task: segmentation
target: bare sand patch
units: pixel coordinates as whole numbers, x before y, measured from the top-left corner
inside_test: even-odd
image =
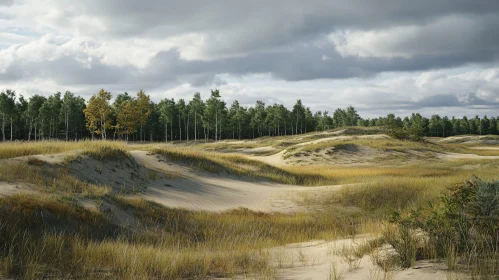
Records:
[[[315,190],[328,190],[338,188],[340,186],[307,187],[279,184],[262,180],[258,180],[227,174],[214,174],[206,172],[194,171],[187,167],[168,161],[156,155],[151,155],[143,151],[133,151],[132,155],[139,164],[148,168],[164,172],[174,172],[179,176],[165,180],[149,181],[145,192],[139,196],[169,207],[185,208],[190,210],[223,211],[241,207],[256,211],[273,212],[294,212],[306,210],[304,206],[300,205],[294,201],[293,196],[300,192]]]
[[[387,135],[383,134],[375,134],[373,135],[346,135],[336,136],[324,138],[319,139],[301,143],[295,145],[294,147],[299,147],[323,142],[332,141],[344,141],[356,139],[387,139],[391,138]]]
[[[479,147],[469,147],[469,149],[480,150],[499,150],[499,147],[482,146],[477,146]]]
[[[463,135],[461,136],[452,136],[441,139],[437,139],[436,142],[439,143],[451,143],[472,144],[499,144],[499,136],[495,135]]]
[[[28,190],[28,188],[22,185],[18,184],[9,183],[5,182],[0,182],[0,197],[4,196],[8,196]]]
[[[329,241],[319,240],[285,245],[271,249],[271,265],[277,268],[279,279],[338,279],[353,280],[376,279],[384,279],[417,280],[421,279],[432,280],[448,279],[448,273],[445,264],[437,262],[423,261],[418,261],[413,268],[403,270],[394,267],[392,270],[385,271],[375,264],[373,256],[385,255],[389,253],[393,250],[388,245],[378,249],[371,255],[366,255],[359,259],[355,259],[348,253],[373,238],[368,236],[361,236],[359,237]]]
[[[470,154],[454,153],[446,152],[448,153],[437,153],[436,156],[440,159],[446,160],[465,159],[499,159],[499,156],[483,156],[474,154]]]
[[[74,151],[63,152],[65,153],[51,154],[44,154],[25,156],[7,159],[6,160],[10,161],[27,162],[31,160],[38,160],[38,161],[54,165],[61,164],[63,164],[68,157],[75,156],[80,154],[83,152],[80,150],[72,150]]]

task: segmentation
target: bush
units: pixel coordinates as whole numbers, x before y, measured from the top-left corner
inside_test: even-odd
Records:
[[[499,254],[499,181],[488,182],[474,176],[470,179],[449,189],[449,193],[441,198],[439,202],[413,211],[407,215],[395,214],[392,220],[403,230],[411,229],[415,231],[422,231],[427,239],[426,246],[434,252],[436,257],[451,259],[450,268],[455,262],[455,258],[459,257],[465,260],[468,271],[493,275],[498,272]],[[402,250],[398,254],[405,258],[406,252]]]

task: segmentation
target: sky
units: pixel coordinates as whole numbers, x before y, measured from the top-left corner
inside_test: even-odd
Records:
[[[191,99],[195,92],[200,92],[203,98],[209,97],[210,89],[218,88],[229,106],[235,99],[247,107],[260,100],[267,104],[280,103],[291,107],[299,98],[314,111],[327,110],[331,113],[338,107],[355,106],[363,117],[383,116],[389,113],[405,116],[417,111],[428,117],[436,113],[450,116],[499,115],[499,0],[471,0],[344,0],[255,0],[249,1],[215,0],[210,1],[194,0],[172,1],[166,0],[85,0],[77,1],[55,0],[0,0],[0,90],[10,88],[27,97],[37,94],[47,95],[68,90],[87,98],[102,88],[116,95],[125,91],[133,93],[143,88],[155,102],[164,98]]]

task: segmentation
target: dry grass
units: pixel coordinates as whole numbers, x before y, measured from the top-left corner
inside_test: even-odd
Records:
[[[246,156],[233,154],[227,154],[205,151],[200,149],[170,146],[165,146],[160,148],[154,148],[150,151],[155,154],[159,154],[164,156],[170,160],[183,162],[196,169],[217,173],[226,172],[238,175],[271,180],[277,182],[286,184],[309,185],[319,185],[325,181],[323,177],[319,174],[293,173],[281,168],[276,167],[259,161],[250,159]]]
[[[499,161],[481,160],[460,160],[391,167],[368,166],[343,168],[328,166],[289,166],[279,168],[239,155],[208,151],[192,146],[154,144],[146,145],[127,145],[121,142],[91,141],[74,143],[58,142],[18,143],[0,143],[0,159],[77,150],[98,160],[118,160],[129,156],[128,151],[136,149],[146,150],[189,165],[194,168],[217,173],[226,172],[257,179],[265,179],[287,184],[310,185],[344,184],[339,191],[313,197],[305,202],[321,206],[317,211],[293,214],[261,213],[241,209],[220,213],[196,212],[169,208],[147,201],[114,196],[106,186],[99,186],[80,181],[68,174],[65,168],[55,168],[36,158],[28,158],[26,162],[1,161],[0,181],[24,183],[39,191],[40,195],[21,194],[0,199],[0,277],[28,279],[51,278],[166,279],[228,277],[244,274],[251,277],[272,278],[276,276],[273,268],[269,266],[267,248],[280,245],[314,239],[333,239],[337,237],[379,231],[380,219],[384,219],[394,210],[405,210],[422,205],[437,198],[445,188],[474,174],[487,179],[499,179]],[[461,151],[478,152],[459,145],[422,143],[394,140],[376,140],[359,139],[348,142],[388,150]],[[117,225],[111,218],[121,213],[131,216],[135,222],[133,226]],[[91,198],[99,206],[97,210],[87,210],[78,204],[82,197]],[[314,146],[306,145],[305,149],[317,149],[328,145],[348,143],[324,142]],[[109,210],[101,205],[115,205],[116,210]],[[282,137],[292,142],[304,140]]]
[[[89,154],[97,156],[101,153],[107,150],[127,150],[127,146],[125,142],[113,141],[82,141],[76,142],[54,141],[41,141],[37,142],[4,142],[0,143],[0,159],[12,158],[25,156],[54,154],[72,151],[83,151]]]
[[[272,277],[274,272],[268,265],[268,253],[264,248],[312,239],[333,238],[354,233],[358,224],[348,220],[317,214],[265,214],[242,209],[221,213],[192,212],[166,208],[154,203],[141,200],[107,197],[106,201],[115,203],[122,211],[133,214],[140,223],[133,229],[114,226],[104,212],[89,211],[60,196],[41,196],[17,195],[7,198],[0,199],[0,249],[0,275],[24,279],[53,278],[168,279],[196,279],[210,277],[231,277],[237,274],[256,275],[260,277]]]
[[[9,162],[2,163],[2,168],[0,168],[0,181],[15,183],[20,183],[34,188],[39,191],[54,193],[65,193],[73,196],[88,197],[100,197],[110,193],[111,189],[107,186],[97,185],[82,181],[72,176],[65,168],[56,168],[42,164],[38,160],[36,165],[30,164],[28,160],[28,163],[20,162]]]
[[[370,167],[340,168],[328,166],[295,166],[283,168],[293,173],[318,174],[324,177],[326,182],[333,182],[344,185],[339,192],[331,192],[316,198],[317,201],[308,201],[309,204],[318,204],[327,207],[334,205],[352,206],[362,209],[366,215],[372,214],[385,216],[395,210],[405,210],[421,206],[437,198],[448,187],[465,180],[473,175],[490,179],[499,179],[498,170],[499,161],[477,160],[458,160],[451,162],[435,163],[423,165],[416,165],[397,168],[393,167],[380,168]],[[470,165],[474,168],[466,168]]]
[[[321,142],[319,143],[305,145],[288,149],[288,157],[300,151],[310,152],[323,150],[329,148],[335,148],[340,149],[348,145],[365,146],[383,151],[392,151],[405,152],[410,150],[414,151],[425,152],[444,153],[448,152],[452,153],[473,154],[484,156],[499,156],[499,150],[488,150],[470,149],[470,147],[481,146],[485,145],[454,144],[442,143],[437,143],[425,141],[420,142],[416,141],[400,140],[391,138],[389,139],[360,139],[346,139],[348,140],[341,139]]]

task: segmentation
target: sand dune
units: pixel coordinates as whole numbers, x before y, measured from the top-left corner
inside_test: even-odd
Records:
[[[178,207],[192,210],[221,211],[242,207],[257,211],[297,212],[305,209],[296,202],[296,198],[303,192],[318,191],[330,191],[339,189],[341,186],[307,187],[279,184],[261,180],[257,180],[226,174],[214,174],[206,172],[195,172],[187,167],[165,161],[161,156],[151,155],[143,151],[133,151],[132,156],[142,166],[162,172],[176,174],[177,178],[171,178],[166,181],[150,181],[144,194],[139,196],[169,207]]]
[[[355,261],[349,261],[342,252],[347,252],[356,248],[368,240],[373,238],[366,236],[352,238],[329,241],[319,240],[285,245],[271,249],[272,265],[278,268],[279,279],[308,279],[312,280],[319,279],[336,279],[353,280],[376,279],[413,280],[442,280],[449,279],[445,264],[436,262],[422,261],[417,262],[413,268],[403,270],[395,268],[386,272],[374,263],[371,255],[367,255]],[[393,251],[388,245],[376,250],[373,255],[385,255]]]

